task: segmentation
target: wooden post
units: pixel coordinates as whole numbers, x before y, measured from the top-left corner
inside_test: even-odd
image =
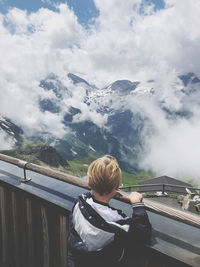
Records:
[[[2,252],[2,257],[3,263],[6,263],[7,261],[8,243],[8,235],[6,222],[6,218],[5,201],[5,192],[3,187],[0,187],[0,208],[1,212],[0,216],[1,224],[1,235],[2,244],[1,242]]]
[[[61,267],[67,267],[67,261],[66,263],[67,259],[67,219],[65,215],[60,215],[60,255],[61,263]]]
[[[43,267],[50,267],[50,260],[49,255],[50,257],[49,244],[49,239],[48,222],[46,209],[43,205],[41,208],[42,230],[43,238]]]
[[[33,226],[32,209],[32,204],[31,200],[27,198],[26,201],[26,217],[27,235],[27,241],[28,259],[28,267],[35,267],[34,261],[35,263],[34,256],[34,243],[33,230]]]
[[[12,220],[13,238],[14,252],[13,250],[14,258],[14,262],[16,267],[20,267],[19,258],[19,242],[18,237],[19,239],[18,232],[19,223],[18,220],[17,201],[16,192],[11,192],[11,204]]]

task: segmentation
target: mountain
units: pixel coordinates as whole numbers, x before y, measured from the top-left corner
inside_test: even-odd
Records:
[[[179,118],[191,118],[193,114],[190,108],[190,103],[196,103],[200,95],[200,79],[193,73],[182,74],[177,77],[178,82],[174,85],[174,93],[180,103],[180,108],[175,108],[172,103],[170,106],[159,94],[159,90],[155,89],[156,80],[150,80],[144,83],[140,81],[118,80],[103,88],[99,88],[73,73],[68,73],[65,77],[60,77],[52,73],[40,82],[39,86],[45,93],[38,99],[38,105],[41,112],[48,112],[59,115],[62,119],[62,124],[67,134],[60,138],[45,134],[49,131],[27,137],[21,128],[15,125],[10,119],[0,118],[0,130],[4,135],[13,140],[13,145],[22,146],[22,139],[26,136],[26,142],[37,141],[45,142],[47,146],[54,147],[62,156],[66,160],[71,160],[75,158],[91,157],[98,157],[105,154],[111,154],[116,157],[123,169],[132,172],[138,172],[138,155],[144,147],[143,135],[145,127],[148,125],[149,135],[153,133],[153,126],[150,118],[147,113],[138,112],[132,103],[136,100],[141,103],[158,103],[158,106],[165,115],[167,119],[175,121]],[[46,150],[51,154],[50,148]],[[37,154],[38,159],[41,157]],[[32,152],[27,150],[30,154]]]
[[[107,124],[106,124],[110,130],[112,136],[116,137],[119,141],[125,145],[131,146],[135,150],[140,146],[142,141],[141,138],[141,134],[145,123],[143,118],[138,114],[134,114],[131,110],[127,109],[126,109],[121,110],[119,109],[109,115],[108,117]]]
[[[0,116],[0,133],[2,133],[4,137],[6,143],[6,140],[9,144],[10,143],[15,146],[21,146],[23,142],[23,134],[24,134],[23,130],[9,119],[4,117]]]
[[[67,88],[63,84],[59,79],[59,77],[53,73],[50,73],[45,79],[40,82],[39,86],[42,88],[46,91],[52,91],[53,94],[58,98],[62,98],[64,92],[68,92]]]
[[[116,157],[123,169],[124,167],[134,172],[138,170],[137,161],[137,150],[141,142],[140,137],[143,121],[135,115],[128,109],[121,107],[117,109],[112,108],[113,99],[117,99],[118,102],[122,101],[136,90],[139,92],[138,86],[140,85],[140,81],[133,82],[126,80],[118,80],[106,87],[101,89],[89,84],[88,82],[74,74],[70,73],[66,77],[76,86],[72,88],[66,86],[67,82],[64,85],[60,83],[58,77],[52,74],[42,81],[39,85],[46,91],[51,91],[54,95],[54,99],[44,99],[39,103],[41,111],[48,111],[57,114],[62,107],[62,99],[72,99],[75,92],[81,88],[81,92],[83,95],[82,101],[85,105],[84,109],[88,108],[89,112],[95,111],[102,116],[107,115],[107,120],[103,127],[98,125],[93,121],[87,118],[85,119],[76,119],[82,116],[84,111],[78,106],[72,106],[69,100],[70,105],[66,107],[66,111],[63,116],[63,124],[70,133],[67,133],[63,138],[54,140],[50,138],[47,143],[54,146],[66,159],[70,160],[77,157],[100,156],[106,154],[111,154]],[[39,140],[44,141],[41,137]],[[146,90],[145,93],[150,92]],[[66,100],[64,104],[66,105]],[[133,126],[133,121],[135,122]]]
[[[191,72],[186,74],[180,75],[178,76],[183,83],[184,86],[188,86],[191,82],[192,84],[199,83],[200,83],[200,79],[193,73],[192,74]]]
[[[127,94],[131,92],[137,88],[137,86],[141,83],[139,82],[132,82],[128,80],[120,80],[116,81],[106,88],[109,90],[110,90],[111,88],[112,92],[116,92],[121,95]]]
[[[76,75],[71,73],[67,73],[69,74],[67,75],[71,80],[74,84],[83,83],[84,83],[88,86],[90,86],[90,84],[88,82]]]
[[[31,143],[19,148],[11,150],[7,150],[1,151],[3,153],[7,155],[15,157],[24,160],[38,164],[45,164],[50,166],[53,167],[59,168],[60,167],[67,168],[70,166],[69,165],[65,159],[57,152],[55,148],[39,142],[34,142],[36,143]]]
[[[54,146],[66,159],[70,160],[77,157],[81,158],[84,157],[93,156],[98,157],[106,154],[110,154],[117,158],[120,163],[120,165],[123,169],[127,168],[133,172],[135,172],[135,168],[131,167],[128,163],[127,159],[125,159],[127,155],[134,157],[134,153],[132,153],[131,149],[120,143],[118,139],[114,137],[111,133],[104,128],[101,128],[91,121],[87,120],[77,123],[71,122],[72,118],[67,115],[68,122],[65,117],[64,125],[69,126],[73,133],[66,134],[64,138],[57,140]]]
[[[91,85],[81,78],[78,79],[76,75],[75,83],[77,87],[80,84],[86,84],[88,94],[84,99],[85,103],[92,109],[95,109],[99,114],[107,116],[107,120],[103,127],[100,127],[91,121],[84,120],[79,123],[73,121],[76,117],[82,113],[81,108],[73,107],[69,107],[69,112],[65,114],[63,123],[73,131],[75,137],[86,146],[91,146],[96,152],[105,153],[114,153],[118,160],[124,160],[127,162],[130,157],[134,159],[132,163],[137,170],[137,156],[143,145],[142,135],[145,125],[151,125],[151,122],[149,118],[134,110],[134,106],[131,110],[126,104],[130,98],[137,98],[142,101],[145,99],[149,100],[159,98],[158,93],[154,87],[155,80],[148,80],[145,85],[138,81],[120,80],[113,82],[109,86],[102,88],[98,88]],[[179,85],[175,90],[175,94],[177,94],[182,105],[181,109],[173,108],[173,104],[169,107],[161,98],[160,103],[160,108],[170,120],[175,120],[179,117],[189,118],[192,114],[187,103],[188,99],[194,97],[197,92],[198,92],[200,80],[194,73],[188,73],[178,77],[182,83],[182,89]],[[115,150],[110,149],[106,149],[106,143],[108,140]],[[75,156],[79,156],[74,145],[71,149],[75,152]],[[84,147],[80,153],[82,156],[87,149]],[[74,79],[74,76],[70,74],[70,79]],[[127,157],[125,151],[130,151]]]

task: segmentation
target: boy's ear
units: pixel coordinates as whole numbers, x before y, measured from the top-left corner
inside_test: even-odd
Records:
[[[91,189],[91,187],[88,181],[88,188]]]
[[[115,187],[116,192],[118,189],[119,191],[120,184],[119,185]]]

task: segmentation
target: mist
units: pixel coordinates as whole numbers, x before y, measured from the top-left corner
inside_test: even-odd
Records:
[[[58,138],[62,137],[67,131],[62,124],[63,115],[68,111],[70,105],[80,108],[83,114],[76,117],[77,121],[90,119],[102,127],[106,121],[106,116],[102,116],[82,102],[86,93],[86,88],[73,85],[67,77],[67,73],[71,72],[81,77],[100,88],[104,87],[116,80],[125,79],[141,82],[140,86],[153,87],[156,92],[152,98],[130,97],[119,104],[129,107],[140,113],[142,117],[147,117],[148,121],[142,134],[144,149],[141,154],[141,167],[160,175],[164,174],[199,181],[200,165],[198,161],[200,148],[199,140],[200,122],[199,96],[198,89],[190,96],[182,92],[183,84],[177,77],[185,73],[192,72],[200,78],[200,30],[200,0],[165,0],[165,7],[160,10],[156,10],[153,5],[141,0],[93,0],[99,12],[99,16],[86,29],[81,25],[73,11],[69,9],[67,3],[58,4],[55,11],[46,8],[42,8],[32,13],[17,8],[10,8],[6,14],[0,14],[0,31],[1,35],[0,52],[1,63],[0,68],[0,88],[1,92],[0,105],[0,114],[11,119],[15,123],[23,128],[28,135],[44,131]],[[50,73],[55,73],[72,94],[72,99],[65,98],[60,103],[62,108],[58,114],[40,111],[39,100],[47,97],[56,101],[53,94],[45,92],[39,85],[41,80],[46,78]],[[164,112],[164,108],[173,113],[186,109],[190,116],[183,117],[179,116],[171,117]],[[5,143],[5,136],[0,134],[1,144]],[[154,84],[148,85],[147,80],[153,80]],[[12,146],[12,141],[8,141],[8,147]],[[190,84],[186,88],[190,91]]]
[[[167,84],[171,90],[169,91],[165,84],[161,90],[162,85],[154,83],[154,91],[153,95],[140,95],[128,100],[128,104],[133,113],[139,113],[141,118],[145,119],[144,127],[141,133],[142,149],[139,154],[140,162],[139,164],[141,168],[152,172],[157,176],[166,175],[191,182],[197,185],[200,185],[200,166],[199,162],[200,156],[200,144],[199,140],[200,132],[200,105],[199,101],[200,93],[200,83],[194,84],[190,83],[185,87],[183,83],[175,77],[171,84]]]

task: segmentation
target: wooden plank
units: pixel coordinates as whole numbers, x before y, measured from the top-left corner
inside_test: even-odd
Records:
[[[61,266],[59,267],[67,267],[67,220],[66,215],[60,215],[60,245],[60,256]]]
[[[35,266],[33,267],[44,267],[43,264],[44,253],[43,252],[43,228],[42,224],[41,207],[41,201],[34,198],[32,198],[32,215],[33,237],[34,255],[34,260]]]
[[[20,248],[21,266],[19,267],[27,267],[28,258],[28,254],[27,237],[27,231],[26,212],[26,198],[25,194],[18,194],[18,206],[19,220],[20,226],[19,224],[18,231],[19,239],[18,244],[20,244]]]
[[[12,239],[13,245],[13,250],[12,254],[14,257],[14,261],[15,267],[20,267],[19,258],[19,244],[18,229],[19,225],[18,218],[17,201],[16,193],[12,191],[11,194],[11,208],[12,218],[12,222],[9,223],[12,223],[13,237],[13,241]]]
[[[58,209],[49,205],[45,205],[48,218],[48,222],[49,240],[49,255],[50,267],[59,266],[61,266],[60,261],[60,242],[59,235],[60,231],[59,220],[59,215],[60,213]]]
[[[26,216],[27,234],[27,239],[28,257],[28,266],[31,267],[35,267],[34,252],[34,244],[33,227],[32,209],[32,203],[31,199],[27,198],[26,201]]]
[[[1,245],[2,249],[2,260],[4,263],[7,262],[8,243],[7,232],[6,218],[5,201],[5,190],[4,188],[0,186],[0,202],[1,216],[0,221],[1,219],[1,225],[2,243]]]
[[[49,242],[49,238],[48,223],[47,212],[45,207],[43,206],[41,206],[41,212],[42,226],[43,242],[43,267],[50,267],[50,257]]]

